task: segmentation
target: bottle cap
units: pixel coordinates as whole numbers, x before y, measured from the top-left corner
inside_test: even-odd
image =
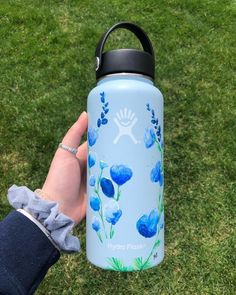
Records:
[[[96,64],[96,78],[97,80],[102,77],[109,74],[122,73],[133,73],[142,74],[150,77],[154,80],[155,70],[155,61],[153,48],[150,40],[147,35],[140,27],[133,23],[129,22],[119,22],[111,27],[109,30],[104,33],[100,40],[98,44],[95,52]],[[103,52],[104,46],[107,39],[110,33],[119,28],[123,28],[133,32],[140,41],[144,51],[135,49],[117,49],[105,52]]]

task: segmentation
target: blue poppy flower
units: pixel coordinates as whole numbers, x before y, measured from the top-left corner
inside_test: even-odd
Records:
[[[161,187],[163,184],[163,179],[164,181],[163,173],[161,167],[161,163],[159,160],[151,171],[150,176],[152,182],[159,182]]]
[[[144,135],[144,139],[145,147],[147,148],[151,148],[149,147],[153,146],[154,143],[156,139],[154,130],[151,128],[147,128]]]
[[[109,166],[108,165],[108,164],[101,160],[100,163],[100,168],[103,169]]]
[[[142,236],[146,238],[150,238],[154,236],[157,232],[157,225],[159,220],[158,213],[156,210],[152,210],[149,215],[146,215],[146,214],[140,217],[136,224],[136,227],[138,231]]]
[[[113,165],[110,169],[110,174],[112,179],[115,183],[119,185],[123,185],[126,182],[131,178],[133,174],[132,170],[128,167],[124,165]]]
[[[96,196],[91,196],[90,199],[90,204],[91,208],[95,211],[99,211],[100,209],[100,203],[101,205],[100,199]]]
[[[96,158],[94,153],[90,152],[89,153],[88,158],[88,162],[89,168],[93,167],[94,166],[96,162]]]
[[[89,179],[89,185],[91,186],[95,186],[96,180],[95,176],[93,175],[91,175]]]
[[[115,191],[114,192],[114,187],[112,181],[110,179],[103,177],[100,182],[101,187],[103,192],[106,196],[110,198],[114,197]]]
[[[122,210],[119,207],[119,206],[118,202],[114,200],[110,200],[104,207],[104,215],[106,219],[107,222],[113,224],[111,225],[115,225],[118,221],[120,218],[122,214]]]
[[[100,220],[95,216],[94,217],[92,223],[92,228],[97,232],[100,230],[101,226]]]
[[[88,129],[88,142],[89,146],[93,146],[95,144],[98,137],[98,132],[95,128],[91,127]]]

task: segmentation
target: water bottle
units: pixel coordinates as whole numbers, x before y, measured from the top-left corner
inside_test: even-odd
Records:
[[[155,64],[153,47],[146,33],[136,24],[128,22],[121,22],[114,25],[102,35],[96,49],[96,73],[97,85],[89,93],[87,102],[88,118],[88,138],[87,186],[86,245],[87,258],[93,264],[103,269],[119,271],[135,271],[147,269],[159,264],[164,259],[164,215],[163,192],[164,173],[163,168],[163,98],[161,93],[154,85],[154,78]],[[105,43],[109,35],[116,29],[126,29],[134,33],[141,43],[143,50],[131,49],[119,49],[103,52]]]

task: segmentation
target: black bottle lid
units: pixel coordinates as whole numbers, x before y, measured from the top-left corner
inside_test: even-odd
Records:
[[[95,52],[96,64],[96,78],[97,80],[106,75],[118,73],[135,73],[145,75],[151,77],[154,81],[155,69],[155,61],[153,48],[150,40],[147,35],[140,27],[133,23],[129,22],[119,22],[106,31],[101,38],[98,44]],[[108,37],[111,32],[119,28],[123,28],[129,30],[134,33],[141,43],[144,51],[135,49],[119,49],[103,52],[104,46],[106,41]]]

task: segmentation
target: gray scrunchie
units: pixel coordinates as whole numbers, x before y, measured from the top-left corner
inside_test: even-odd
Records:
[[[8,199],[10,204],[16,209],[23,209],[28,212],[48,230],[52,239],[59,248],[63,251],[69,253],[78,252],[80,249],[80,244],[79,239],[71,234],[72,229],[75,224],[70,218],[59,211],[59,206],[57,202],[50,201],[40,198],[32,191],[25,186],[19,186],[14,185],[9,188],[8,193]]]

